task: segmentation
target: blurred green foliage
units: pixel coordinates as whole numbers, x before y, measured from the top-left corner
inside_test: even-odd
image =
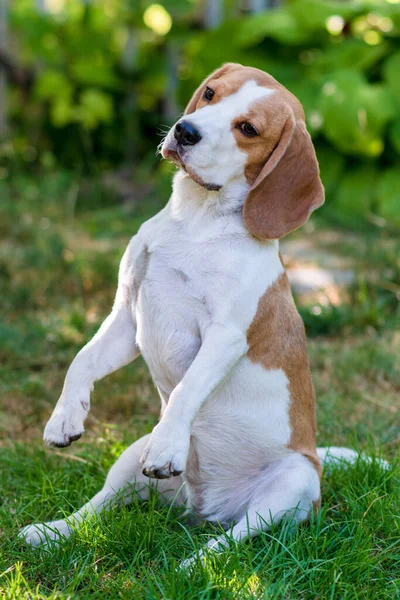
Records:
[[[159,168],[155,150],[160,138],[160,126],[169,126],[183,108],[193,90],[210,71],[226,61],[237,61],[267,70],[298,96],[304,105],[308,126],[314,138],[329,203],[328,212],[343,223],[354,226],[367,219],[378,225],[396,228],[400,225],[400,4],[395,0],[293,0],[261,13],[240,10],[233,1],[220,2],[225,16],[219,28],[207,29],[204,25],[204,5],[198,0],[167,0],[158,5],[146,0],[110,0],[106,3],[82,2],[78,0],[45,0],[42,12],[33,0],[20,0],[10,4],[10,53],[33,73],[33,83],[29,88],[12,85],[8,104],[12,129],[11,141],[0,145],[1,173],[6,174],[22,158],[25,163],[51,165],[94,171],[126,164],[134,170],[139,162],[149,170]]]

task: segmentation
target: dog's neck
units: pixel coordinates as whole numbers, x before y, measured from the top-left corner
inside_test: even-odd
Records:
[[[238,178],[230,182],[217,191],[211,191],[195,182],[189,175],[180,169],[174,176],[173,185],[173,191],[170,203],[172,214],[178,220],[183,220],[194,223],[200,221],[211,221],[236,214],[242,220],[241,213],[244,202],[248,192],[249,186],[243,178]]]

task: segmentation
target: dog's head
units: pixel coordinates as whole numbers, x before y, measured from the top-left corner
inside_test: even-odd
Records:
[[[253,235],[263,239],[278,239],[305,223],[312,212],[324,202],[324,190],[320,180],[318,164],[310,136],[306,129],[303,109],[298,99],[268,74],[255,68],[229,63],[212,73],[195,92],[187,107],[183,118],[178,121],[168,134],[163,144],[162,156],[172,160],[200,185],[210,190],[219,190],[236,182],[245,182],[248,190],[243,207],[243,215],[246,225]]]

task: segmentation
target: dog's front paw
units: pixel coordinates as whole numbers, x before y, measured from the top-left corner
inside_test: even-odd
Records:
[[[75,401],[68,403],[64,401],[58,403],[54,410],[52,415],[45,428],[43,438],[47,446],[65,447],[70,446],[72,442],[78,440],[84,431],[84,421],[88,413],[89,407],[89,395],[87,395],[84,400]]]
[[[29,525],[23,528],[19,533],[19,538],[23,539],[28,544],[34,547],[45,546],[52,543],[58,545],[63,537],[70,537],[71,529],[65,520],[60,520],[58,521],[50,522],[46,523]]]
[[[190,444],[190,432],[188,428],[184,427],[174,426],[167,422],[160,422],[153,430],[149,441],[140,459],[143,474],[151,478],[163,479],[179,475],[185,470]]]

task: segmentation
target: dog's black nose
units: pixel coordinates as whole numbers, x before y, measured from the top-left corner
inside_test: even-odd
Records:
[[[174,136],[178,143],[182,145],[194,145],[198,143],[202,138],[198,130],[188,121],[182,120],[175,125]]]

